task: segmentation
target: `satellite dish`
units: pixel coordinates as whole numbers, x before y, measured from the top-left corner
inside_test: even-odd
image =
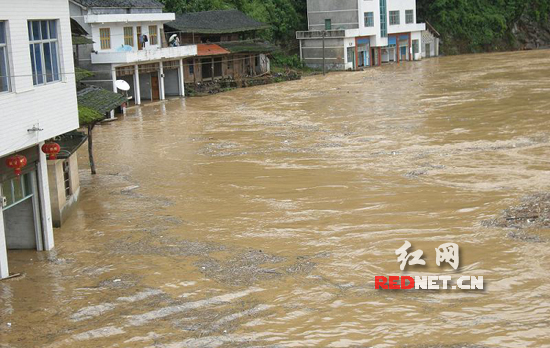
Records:
[[[174,41],[177,37],[178,35],[177,34],[173,34],[169,39],[169,43],[170,42]]]
[[[118,89],[124,91],[128,91],[130,90],[130,86],[126,81],[122,80],[117,80],[115,84]]]

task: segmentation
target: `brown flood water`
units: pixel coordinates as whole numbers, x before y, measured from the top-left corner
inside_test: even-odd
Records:
[[[95,128],[95,147],[99,176],[88,175],[85,148],[80,153],[82,189],[80,205],[68,222],[56,232],[56,251],[48,253],[10,252],[10,271],[27,273],[23,278],[0,282],[0,347],[233,347],[238,346],[321,347],[479,344],[491,347],[550,347],[550,244],[510,239],[504,229],[482,227],[481,220],[492,218],[527,194],[550,191],[550,50],[441,58],[383,67],[355,73],[334,73],[281,84],[238,90],[208,97],[173,100],[130,110],[123,120]],[[406,240],[424,252],[425,267],[408,267],[409,275],[445,274],[485,276],[485,291],[374,291],[374,275],[401,275],[395,252]],[[435,247],[450,241],[461,247],[461,273],[435,265]]]

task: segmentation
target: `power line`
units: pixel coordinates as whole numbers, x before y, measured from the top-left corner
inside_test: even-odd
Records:
[[[252,58],[260,57],[263,54],[258,54],[254,55],[249,55],[245,57],[223,60],[220,62],[232,62],[249,60]],[[139,67],[139,65],[152,64],[157,64],[161,61],[157,61],[159,62],[145,63],[138,64],[138,71],[145,71],[145,73],[155,71],[160,71],[160,67],[156,68]],[[213,61],[208,63],[202,62],[198,62],[200,65],[216,63],[213,58],[206,58],[211,56],[190,56],[192,57],[182,58],[180,59],[210,59]],[[0,75],[0,78],[8,78],[27,77],[31,77],[36,75],[34,74],[26,74],[22,75]],[[55,74],[54,73],[40,74],[38,75],[75,75],[80,73],[75,71],[73,72],[59,72]],[[113,68],[118,69],[122,68],[131,69],[135,72],[135,64],[127,65],[117,66]],[[89,72],[96,73],[112,73],[113,69],[112,70],[92,70]],[[183,63],[182,65],[185,67],[195,66],[195,63]],[[179,59],[170,60],[162,61],[164,63],[166,62],[179,61]],[[164,68],[163,66],[163,70],[176,70],[171,68]],[[179,68],[179,64],[175,67]]]

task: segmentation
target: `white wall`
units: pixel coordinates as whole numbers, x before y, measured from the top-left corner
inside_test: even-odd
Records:
[[[0,20],[6,20],[8,29],[8,43],[9,59],[12,78],[12,92],[0,93],[0,157],[24,148],[32,146],[55,136],[78,128],[78,118],[72,47],[68,0],[1,0],[0,13]],[[59,19],[58,25],[61,81],[49,84],[37,86],[33,85],[27,23],[30,19]],[[40,132],[27,132],[34,124],[39,124]]]
[[[138,46],[136,28],[140,26],[142,35],[147,35],[149,42],[144,45],[143,50],[152,50],[160,48],[162,43],[162,39],[160,35],[160,31],[163,27],[163,22],[157,22],[135,23],[129,22],[131,23],[116,23],[92,24],[92,28],[91,32],[94,43],[93,46],[94,50],[98,52],[117,52],[117,49],[124,45],[124,27],[133,27],[133,35],[134,41],[133,50],[137,52]],[[101,49],[100,28],[110,28],[111,42],[111,49]],[[157,35],[158,43],[155,45],[151,45],[149,30],[149,26],[153,26],[157,25]]]

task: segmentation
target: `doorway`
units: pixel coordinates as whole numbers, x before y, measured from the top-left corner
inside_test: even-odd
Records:
[[[143,48],[143,44],[141,40],[141,26],[137,26],[136,28],[137,44],[138,50],[142,50]]]
[[[158,100],[160,99],[159,80],[158,75],[156,74],[152,74],[151,77],[151,86],[152,100]]]
[[[406,61],[407,59],[407,46],[401,46],[400,49],[400,61]]]

